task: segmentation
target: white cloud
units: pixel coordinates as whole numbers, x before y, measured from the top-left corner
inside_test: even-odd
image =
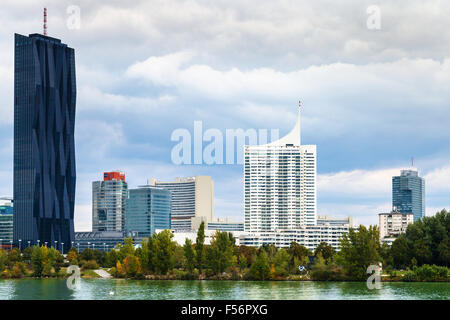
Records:
[[[390,169],[367,170],[361,170],[343,171],[335,173],[325,174],[318,175],[318,193],[334,194],[339,195],[352,195],[355,197],[373,197],[377,198],[390,195],[392,186],[392,176],[399,175],[400,171],[400,168],[388,168]]]

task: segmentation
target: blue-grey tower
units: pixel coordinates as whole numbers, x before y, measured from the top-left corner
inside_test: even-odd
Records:
[[[413,213],[415,222],[425,216],[425,180],[418,175],[418,171],[414,169],[409,169],[407,170],[401,170],[401,175],[392,177],[392,205],[397,208],[398,211],[402,213]]]
[[[43,245],[54,246],[59,250],[63,249],[66,253],[74,240],[74,210],[76,177],[74,136],[76,95],[75,60],[74,49],[69,47],[58,39],[39,34],[31,34],[27,36],[15,34],[14,109],[14,224],[13,241],[17,247],[20,239],[22,244],[30,241],[32,245]]]

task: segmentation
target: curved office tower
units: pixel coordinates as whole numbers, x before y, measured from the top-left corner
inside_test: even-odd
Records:
[[[248,232],[275,232],[279,230],[295,229],[316,224],[317,215],[316,200],[316,145],[301,145],[301,107],[299,102],[297,121],[295,126],[289,134],[274,142],[263,145],[244,146],[244,211],[245,215],[244,230]]]
[[[74,240],[74,210],[76,177],[74,135],[76,92],[74,49],[70,48],[57,39],[37,34],[26,36],[15,34],[15,71],[14,96],[14,242],[17,247],[20,239],[22,245],[29,243],[54,246],[67,252]]]

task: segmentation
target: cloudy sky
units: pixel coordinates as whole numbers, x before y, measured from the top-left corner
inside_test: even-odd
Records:
[[[286,134],[294,125],[297,101],[303,100],[302,143],[318,145],[318,213],[340,217],[352,215],[359,224],[377,223],[377,213],[391,209],[391,177],[409,166],[411,157],[426,180],[427,215],[443,208],[450,208],[450,18],[450,3],[446,1],[418,0],[375,1],[353,0],[334,1],[180,0],[120,1],[2,0],[0,19],[0,195],[12,195],[13,105],[13,35],[42,32],[42,8],[47,6],[49,35],[61,39],[76,50],[77,92],[76,144],[77,164],[76,230],[91,230],[91,182],[102,178],[102,172],[117,169],[125,171],[130,188],[144,184],[149,177],[156,177],[165,180],[199,174],[211,175],[215,183],[215,215],[243,220],[242,165],[174,165],[171,160],[171,150],[177,144],[169,139],[176,128],[185,128],[192,132],[194,120],[202,121],[204,129],[279,129],[280,135]],[[370,5],[377,5],[380,13],[380,28],[373,28],[373,12]],[[80,9],[79,29],[77,23],[72,5]]]

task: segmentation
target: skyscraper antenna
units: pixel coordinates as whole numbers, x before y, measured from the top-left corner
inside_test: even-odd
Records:
[[[300,101],[299,99],[298,104],[299,109],[300,109],[302,104],[301,99]]]
[[[44,8],[44,18],[43,31],[43,35],[47,36],[47,10],[48,9]]]
[[[414,159],[415,158],[411,157],[411,167],[414,167]]]

